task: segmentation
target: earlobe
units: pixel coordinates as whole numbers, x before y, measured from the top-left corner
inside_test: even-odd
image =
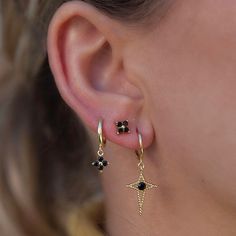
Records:
[[[79,1],[65,3],[54,16],[49,28],[48,39],[48,53],[50,65],[58,88],[63,98],[85,123],[96,132],[97,126],[99,119],[103,118],[104,122],[104,133],[108,140],[121,145],[131,148],[137,148],[138,144],[135,131],[138,125],[144,136],[144,146],[148,146],[152,142],[153,136],[152,126],[147,121],[147,117],[141,121],[144,101],[141,90],[130,82],[123,65],[122,44],[118,35],[114,34],[115,30],[114,27],[120,27],[120,24],[113,24],[113,20],[88,4]],[[129,124],[130,134],[123,136],[117,135],[115,122],[121,120],[129,120]],[[121,27],[117,31],[121,32]]]

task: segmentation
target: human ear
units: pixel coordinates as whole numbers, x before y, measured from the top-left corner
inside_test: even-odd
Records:
[[[154,135],[151,122],[144,108],[145,102],[142,90],[133,80],[126,69],[129,65],[125,64],[125,51],[128,40],[127,28],[117,21],[90,5],[81,1],[74,1],[65,3],[57,10],[50,24],[48,34],[48,52],[49,62],[58,88],[61,95],[67,103],[83,121],[87,125],[96,132],[99,119],[103,118],[103,131],[107,139],[117,144],[130,148],[138,148],[138,141],[136,131],[137,127],[142,134],[145,148],[151,144]],[[117,135],[115,122],[129,120],[130,134]]]

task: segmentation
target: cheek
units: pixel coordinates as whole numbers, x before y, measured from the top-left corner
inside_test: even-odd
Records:
[[[223,1],[195,1],[189,0],[174,9],[167,20],[146,40],[146,53],[141,57],[145,65],[144,74],[147,80],[145,87],[151,108],[152,106],[152,118],[157,134],[160,138],[159,142],[160,148],[165,149],[165,153],[183,169],[187,170],[188,178],[200,185],[204,182],[207,189],[216,192],[225,198],[226,193],[234,202],[236,197],[236,187],[235,183],[236,173],[236,14],[236,2],[228,1],[232,4],[227,4]]]

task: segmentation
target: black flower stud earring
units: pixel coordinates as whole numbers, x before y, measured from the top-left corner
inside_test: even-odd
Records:
[[[99,147],[97,152],[98,158],[96,161],[92,162],[92,165],[96,167],[97,167],[100,172],[103,172],[104,167],[105,167],[109,164],[107,160],[104,159],[104,153],[103,148],[105,147],[106,141],[105,137],[103,135],[102,120],[99,120],[98,129],[98,135]]]
[[[129,125],[128,120],[124,120],[126,121],[119,121],[115,123],[116,125],[117,130],[117,134],[131,133],[130,132],[130,130],[128,126]]]

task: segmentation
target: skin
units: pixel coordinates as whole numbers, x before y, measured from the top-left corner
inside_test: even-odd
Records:
[[[214,236],[236,236],[236,160],[235,156],[236,148],[236,65],[236,2],[231,0],[176,0],[161,21],[154,17],[153,23],[146,27],[133,25],[113,19],[89,5],[77,1],[64,4],[56,13],[49,27],[48,42],[49,61],[59,90],[65,100],[91,130],[96,141],[96,131],[99,118],[104,117],[104,132],[108,141],[105,151],[106,158],[111,163],[102,174],[101,180],[104,188],[107,216],[107,233],[112,236],[124,235],[167,236],[197,236],[201,235]],[[142,217],[138,215],[136,192],[124,186],[138,179],[137,160],[133,150],[138,148],[137,127],[142,134],[145,150],[145,176],[147,181],[157,184],[158,188],[147,192]],[[129,119],[131,133],[126,135],[116,135],[114,121]]]

